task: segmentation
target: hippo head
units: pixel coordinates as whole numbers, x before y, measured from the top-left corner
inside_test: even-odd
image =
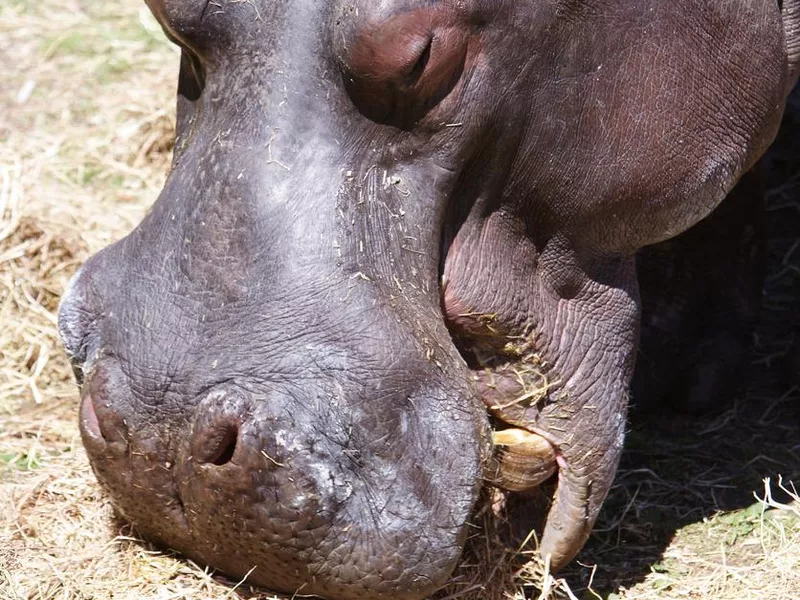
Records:
[[[736,9],[719,2],[517,2],[501,0],[219,0],[147,0],[165,31],[182,49],[174,162],[163,193],[133,233],[89,259],[70,284],[60,308],[59,329],[81,382],[80,430],[95,473],[118,509],[145,536],[231,574],[277,590],[344,600],[420,599],[443,584],[459,558],[480,490],[487,481],[507,473],[509,489],[525,490],[557,471],[557,487],[539,546],[556,568],[570,561],[585,541],[615,474],[626,422],[626,394],[637,344],[638,298],[633,256],[637,249],[682,231],[712,211],[773,135],[787,82],[783,33],[777,6],[743,0]],[[493,470],[490,416],[508,450]],[[529,476],[513,481],[503,457]]]

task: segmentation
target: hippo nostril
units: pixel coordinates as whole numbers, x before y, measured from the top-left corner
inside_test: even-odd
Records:
[[[190,456],[195,464],[201,464],[205,467],[213,465],[220,466],[234,463],[241,467],[246,454],[241,454],[249,447],[244,441],[248,436],[246,423],[251,409],[249,399],[234,387],[221,385],[211,390],[199,402],[192,427],[190,452]]]
[[[234,424],[230,424],[214,433],[209,441],[206,454],[202,461],[219,466],[225,465],[232,460],[236,449],[238,434],[238,429]]]

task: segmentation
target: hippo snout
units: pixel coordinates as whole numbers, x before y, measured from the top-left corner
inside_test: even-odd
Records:
[[[280,591],[310,593],[337,599],[423,598],[442,585],[457,562],[466,536],[467,522],[475,503],[482,469],[475,441],[480,432],[470,412],[425,411],[426,406],[449,402],[442,387],[427,383],[415,389],[371,391],[372,396],[322,376],[267,382],[232,377],[206,385],[197,393],[176,389],[150,393],[159,375],[130,372],[121,353],[105,348],[87,368],[81,394],[80,428],[93,470],[121,515],[135,524],[140,535],[232,574]],[[392,413],[376,408],[374,397],[391,397]]]

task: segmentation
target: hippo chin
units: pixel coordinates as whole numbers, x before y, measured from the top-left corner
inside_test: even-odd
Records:
[[[556,570],[571,560],[584,544],[614,477],[621,451],[640,320],[635,255],[640,248],[675,236],[710,214],[770,143],[795,72],[797,4],[749,0],[722,3],[691,0],[513,2],[509,0],[292,0],[146,0],[170,38],[182,47],[174,163],[163,192],[141,224],[128,236],[89,259],[70,284],[61,304],[58,327],[81,384],[80,431],[95,473],[116,507],[145,537],[248,581],[274,589],[340,600],[421,599],[444,584],[460,556],[481,489],[489,481],[514,492],[529,490],[554,474],[558,482],[539,546]]]

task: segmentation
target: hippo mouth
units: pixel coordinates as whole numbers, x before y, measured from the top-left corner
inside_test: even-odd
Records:
[[[508,492],[530,492],[541,485],[557,472],[559,465],[566,465],[548,431],[540,429],[530,417],[531,413],[551,401],[550,394],[559,384],[531,341],[523,336],[510,340],[506,338],[501,348],[497,342],[498,336],[491,338],[466,337],[462,334],[454,339],[472,372],[471,376],[490,417],[495,458],[495,472],[490,481],[495,486]],[[490,328],[491,315],[460,315],[461,319],[476,319]]]

